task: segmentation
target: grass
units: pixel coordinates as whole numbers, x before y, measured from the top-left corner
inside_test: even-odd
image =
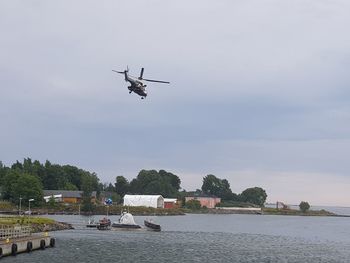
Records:
[[[299,211],[301,210],[289,209],[285,209],[267,208],[263,208],[263,212],[264,214],[279,215],[291,215],[310,216],[334,216],[335,214],[325,210],[309,210],[305,212]]]
[[[53,224],[55,221],[52,219],[45,218],[39,217],[35,217],[29,216],[31,217],[25,216],[2,216],[4,217],[0,217],[0,225],[4,225],[23,224],[40,224],[38,225],[47,224]]]
[[[15,209],[15,207],[11,202],[5,201],[0,201],[0,210],[8,211],[11,210]]]

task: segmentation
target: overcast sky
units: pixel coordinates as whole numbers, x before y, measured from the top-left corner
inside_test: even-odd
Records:
[[[228,179],[234,192],[239,193],[247,187],[261,186],[268,192],[268,202],[282,201],[298,205],[302,199],[314,205],[337,205],[350,206],[350,33],[350,0],[228,0],[166,1],[162,0],[94,1],[32,1],[0,0],[0,158],[6,166],[27,157],[59,164],[71,164],[98,174],[102,182],[113,182],[118,174],[133,179],[141,169],[164,169],[179,175],[184,189],[193,190],[201,187],[203,177],[209,173]],[[141,67],[145,67],[144,77],[171,81],[170,85],[148,84],[148,96],[144,101],[134,94],[129,94],[123,76],[113,73],[111,69],[122,70],[128,65],[132,74],[138,75]]]

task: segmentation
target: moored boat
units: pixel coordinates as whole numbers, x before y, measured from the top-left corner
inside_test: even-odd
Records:
[[[147,228],[148,229],[154,231],[161,231],[161,227],[160,225],[155,223],[150,220],[144,220],[144,224]]]
[[[87,222],[86,227],[91,228],[98,228],[96,227],[100,224],[99,223],[94,221],[94,219],[89,219],[88,224]]]
[[[133,214],[131,214],[127,212],[122,212],[122,213],[118,221],[113,223],[112,226],[112,228],[116,230],[121,229],[126,229],[124,230],[131,229],[140,229],[141,227],[140,225],[136,224],[132,215]]]
[[[104,218],[100,220],[99,219],[99,224],[97,225],[97,229],[100,230],[109,230],[111,226],[111,222],[110,219]]]

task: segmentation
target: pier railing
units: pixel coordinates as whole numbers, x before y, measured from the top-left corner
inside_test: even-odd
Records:
[[[9,239],[18,238],[30,236],[32,234],[32,230],[30,226],[16,225],[0,225],[0,240],[4,240]]]

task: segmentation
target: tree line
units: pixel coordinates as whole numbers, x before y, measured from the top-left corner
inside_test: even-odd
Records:
[[[35,204],[39,204],[43,199],[43,189],[54,190],[79,190],[87,192],[98,191],[102,189],[97,175],[70,165],[63,165],[53,164],[49,161],[47,161],[43,164],[36,160],[32,161],[30,158],[26,158],[22,163],[17,161],[9,167],[4,166],[0,160],[0,184],[1,198],[17,204],[20,198],[25,200],[32,199],[36,200]]]
[[[1,199],[10,201],[17,204],[20,197],[25,200],[32,198],[39,201],[35,203],[40,205],[39,200],[43,200],[43,189],[52,190],[79,190],[83,191],[83,201],[88,209],[90,202],[90,198],[92,191],[96,191],[98,197],[101,192],[109,192],[116,202],[120,202],[122,198],[125,194],[159,194],[166,197],[182,199],[189,194],[216,196],[221,198],[223,202],[248,202],[259,206],[263,206],[267,197],[265,190],[259,187],[248,188],[239,194],[233,193],[227,180],[218,178],[214,175],[210,174],[204,177],[201,188],[194,192],[187,192],[181,188],[181,181],[179,177],[173,173],[162,170],[141,170],[136,177],[129,182],[125,177],[121,175],[116,177],[114,183],[104,184],[101,183],[96,173],[90,172],[71,165],[65,165],[53,164],[49,161],[43,163],[26,158],[22,163],[17,161],[9,167],[4,166],[0,160],[0,187]]]

